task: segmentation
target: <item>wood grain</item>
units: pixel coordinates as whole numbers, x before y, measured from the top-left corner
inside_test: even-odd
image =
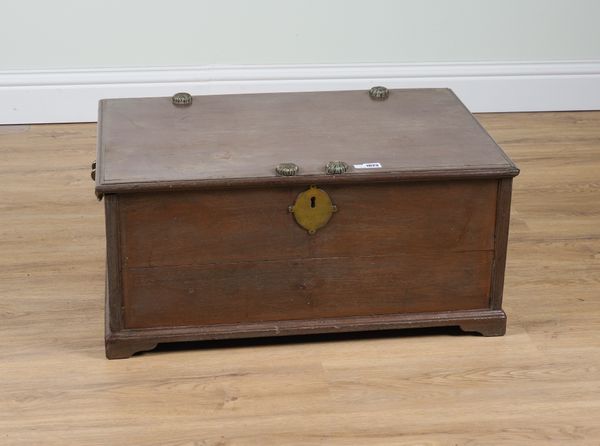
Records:
[[[182,349],[173,346],[166,355],[159,351],[122,361],[107,361],[104,356],[103,303],[105,258],[103,206],[95,200],[88,164],[95,156],[95,125],[49,125],[0,128],[0,445],[86,445],[133,444],[178,446],[199,445],[448,445],[597,445],[600,441],[600,335],[600,112],[560,113],[478,115],[479,120],[522,169],[513,186],[512,216],[503,306],[509,315],[507,336],[494,338],[459,336],[448,330],[324,337],[322,342],[286,341],[227,342]]]
[[[288,188],[215,191],[176,192],[157,194],[125,194],[118,197],[120,248],[123,254],[121,267],[118,260],[109,259],[110,277],[122,270],[123,291],[116,290],[111,332],[118,326],[129,328],[182,326],[358,316],[409,312],[444,311],[488,308],[492,262],[498,180],[429,183],[337,186],[327,188],[339,210],[327,226],[311,237],[295,223],[287,209],[301,190]],[[119,316],[122,305],[124,316],[123,325]],[[107,195],[114,207],[115,196]],[[109,281],[112,293],[116,287]]]
[[[494,240],[495,245],[492,278],[490,293],[490,307],[493,309],[501,309],[502,302],[507,250],[507,245],[509,233],[510,212],[512,189],[512,178],[500,180],[498,186],[496,217]]]
[[[128,270],[124,277],[124,311],[126,328],[160,327],[303,319],[313,319],[383,314],[476,309],[488,308],[492,257],[492,251],[477,252],[390,255],[317,258],[256,262],[223,263],[210,265],[137,268]]]
[[[200,96],[187,106],[174,106],[169,98],[108,99],[101,101],[98,131],[96,193],[109,195],[103,185],[117,186],[115,203],[105,208],[120,214],[107,216],[109,240],[107,330],[107,358],[123,356],[128,338],[144,347],[170,339],[146,337],[141,329],[197,326],[198,339],[206,339],[204,330],[213,324],[247,324],[249,337],[256,332],[252,324],[295,320],[322,326],[321,318],[336,318],[327,331],[344,331],[355,326],[353,317],[427,312],[442,325],[456,318],[444,312],[481,309],[468,329],[487,336],[505,333],[506,315],[500,311],[508,231],[510,178],[519,170],[450,89],[407,89],[389,91],[389,98],[374,102],[365,91]],[[312,237],[298,228],[288,210],[296,197],[312,184],[323,185],[335,201],[336,218]],[[277,176],[275,167],[282,161],[296,161],[296,177]],[[326,174],[324,167],[331,160],[346,161],[342,176]],[[354,169],[367,157],[377,161],[377,171]],[[471,178],[472,171],[493,175],[503,173],[484,181]],[[167,192],[140,193],[150,183]],[[454,177],[458,172],[468,172],[464,179]],[[421,175],[408,183],[405,176]],[[125,333],[115,327],[138,331]],[[113,262],[117,246],[119,260]]]
[[[141,190],[167,190],[232,186],[285,187],[292,184],[333,184],[449,177],[485,176],[492,178],[517,175],[518,170],[472,116],[450,89],[399,89],[390,91],[389,99],[373,102],[365,90],[343,91],[197,96],[189,107],[175,107],[169,98],[135,98],[102,100],[100,108],[97,188],[98,192]],[[325,165],[331,160],[344,160],[349,166],[349,171],[341,176],[325,175]],[[295,177],[278,177],[274,169],[281,162],[294,162],[300,167]],[[382,167],[373,171],[354,169],[353,165],[377,161]]]
[[[314,236],[307,236],[307,232],[295,223],[287,208],[307,186],[295,188],[254,189],[138,194],[121,194],[119,200],[122,245],[126,268],[187,265],[307,258],[391,255],[399,253],[454,252],[493,250],[497,180],[472,180],[431,183],[331,186],[324,188],[340,211]]]
[[[119,216],[119,201],[117,197],[113,195],[107,195],[104,199],[106,235],[106,297],[106,302],[105,307],[112,317],[106,317],[107,331],[116,331],[123,328],[124,324],[122,312],[123,302],[123,287],[121,243],[121,236]]]

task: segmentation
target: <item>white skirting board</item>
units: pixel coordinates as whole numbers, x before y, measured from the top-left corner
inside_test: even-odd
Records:
[[[0,71],[0,124],[79,122],[93,122],[97,120],[97,103],[100,98],[167,96],[184,90],[194,95],[275,92],[367,89],[375,85],[383,85],[389,88],[412,88],[445,87],[453,89],[472,112],[499,112],[589,110],[600,109],[600,61],[574,61],[568,62],[530,63],[392,64],[229,66],[116,69],[31,71]]]

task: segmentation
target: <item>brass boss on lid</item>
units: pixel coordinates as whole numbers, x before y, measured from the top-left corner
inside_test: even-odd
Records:
[[[188,93],[184,92],[180,92],[173,95],[172,99],[172,103],[177,106],[184,106],[191,105],[193,100],[191,95]]]
[[[298,172],[299,168],[295,163],[280,163],[280,164],[276,166],[276,173],[281,176],[294,176]]]
[[[386,87],[382,86],[374,86],[376,87],[372,87],[369,91],[369,95],[371,99],[376,100],[384,100],[388,98],[389,96],[389,91]]]

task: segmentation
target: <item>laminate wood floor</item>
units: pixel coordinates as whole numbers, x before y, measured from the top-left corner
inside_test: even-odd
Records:
[[[486,338],[445,330],[320,337],[317,343],[304,338],[170,346],[126,360],[109,361],[104,358],[103,334],[104,252],[103,205],[95,201],[89,166],[95,155],[95,124],[0,126],[0,445],[8,445],[440,445],[600,445],[600,112],[489,114],[477,116],[523,171],[515,180],[504,306],[510,318],[506,337]]]

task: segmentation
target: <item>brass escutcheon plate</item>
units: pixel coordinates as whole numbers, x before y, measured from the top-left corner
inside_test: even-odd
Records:
[[[288,211],[294,215],[296,222],[310,234],[315,234],[317,230],[325,226],[331,218],[333,213],[337,211],[337,207],[332,202],[329,196],[324,190],[320,189],[316,186],[310,186],[309,189],[299,194],[293,206],[289,206]]]

